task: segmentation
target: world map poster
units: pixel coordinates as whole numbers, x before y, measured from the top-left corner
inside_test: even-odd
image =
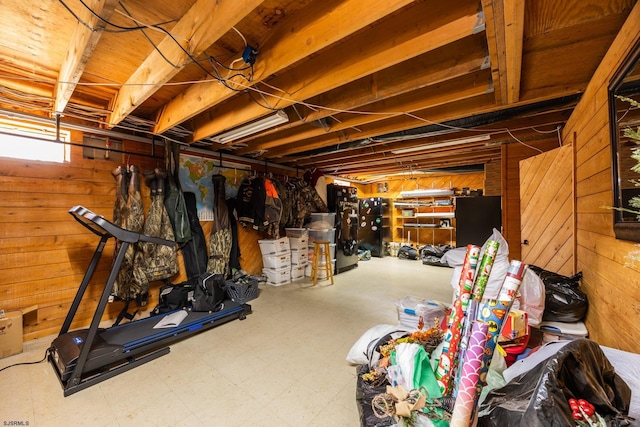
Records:
[[[186,155],[181,153],[179,160],[179,177],[180,183],[184,192],[193,192],[196,196],[196,201],[198,216],[200,221],[213,221],[213,210],[214,200],[212,176],[218,174],[225,176],[225,195],[226,199],[232,198],[236,197],[240,184],[245,177],[249,176],[249,171],[246,165],[239,164],[235,165],[224,162],[221,168],[219,160],[215,160],[198,156]]]

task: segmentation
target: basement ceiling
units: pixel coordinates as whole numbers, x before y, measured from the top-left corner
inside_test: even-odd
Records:
[[[38,2],[3,0],[0,4],[0,109],[51,117],[61,112],[62,121],[142,135],[166,137],[186,145],[268,161],[300,169],[315,167],[333,175],[364,179],[376,175],[447,168],[462,169],[500,160],[501,144],[522,142],[535,146],[536,141],[559,138],[560,131],[636,0],[459,0],[455,2],[394,0],[45,0]],[[285,113],[289,121],[259,132],[223,143],[218,142],[223,133],[274,114],[278,109]]]

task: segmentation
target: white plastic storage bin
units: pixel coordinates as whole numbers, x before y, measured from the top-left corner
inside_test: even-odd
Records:
[[[327,229],[309,229],[309,246],[313,246],[313,241],[328,241],[331,243],[335,243],[335,228],[329,228]]]
[[[292,266],[296,266],[305,265],[308,261],[308,252],[305,247],[305,249],[301,250],[296,250],[292,249],[290,253],[290,261]]]
[[[289,243],[289,239],[286,237],[278,239],[270,239],[258,240],[261,252],[263,256],[271,255],[275,255],[284,253],[289,252],[290,248]]]
[[[280,255],[263,256],[263,267],[270,269],[277,269],[290,268],[292,262],[290,252],[279,254]]]
[[[325,229],[334,228],[335,226],[336,213],[311,213],[311,220],[308,226],[311,229]]]
[[[289,237],[289,245],[291,250],[299,250],[306,249],[308,246],[308,235],[305,235],[301,237]]]
[[[403,325],[417,329],[421,317],[424,324],[424,328],[427,329],[434,327],[434,322],[437,318],[440,325],[443,320],[446,312],[447,305],[441,302],[429,300],[424,298],[414,297],[409,296],[401,300],[396,301],[399,322]]]
[[[320,263],[318,266],[318,277],[319,279],[323,279],[327,277],[327,275],[324,267],[326,263]],[[312,264],[308,263],[305,267],[305,276],[310,277],[311,277]],[[335,267],[336,259],[332,260],[332,271],[335,275]]]
[[[295,238],[308,237],[308,229],[306,228],[285,228],[286,236],[290,238]]]
[[[305,271],[306,265],[300,265],[298,266],[292,266],[291,271],[291,279],[292,281],[299,280],[305,277]]]
[[[278,286],[286,284],[291,281],[291,268],[275,269],[270,269],[264,268],[263,273],[267,278],[267,284],[274,286]]]

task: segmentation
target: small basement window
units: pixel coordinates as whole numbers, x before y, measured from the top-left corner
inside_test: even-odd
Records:
[[[42,161],[62,163],[70,161],[70,149],[69,144],[62,143],[70,141],[70,133],[67,131],[60,131],[60,141],[56,141],[56,132],[55,128],[40,124],[25,123],[8,120],[0,119],[0,157],[7,157],[17,159]]]

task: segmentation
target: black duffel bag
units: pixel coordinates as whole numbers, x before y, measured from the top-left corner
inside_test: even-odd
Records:
[[[184,283],[174,284],[168,283],[160,287],[159,292],[159,303],[151,312],[152,316],[166,313],[181,309],[186,309],[190,307],[194,296],[194,286],[188,282],[182,282]]]

